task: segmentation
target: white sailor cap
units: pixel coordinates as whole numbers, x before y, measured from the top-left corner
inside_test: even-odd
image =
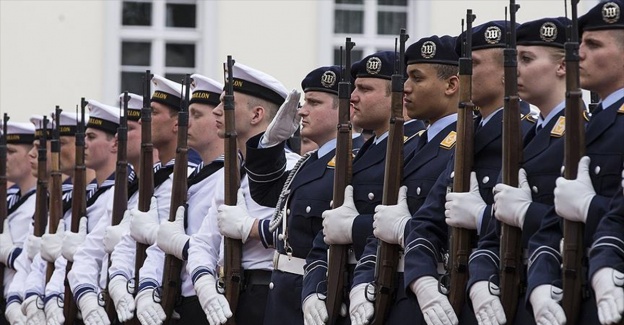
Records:
[[[128,107],[127,117],[129,121],[139,121],[141,114],[141,110],[143,106],[143,97],[139,95],[132,93],[128,93],[129,101],[128,99],[128,104],[127,109]],[[120,102],[123,106],[124,94],[123,92],[119,97]]]
[[[154,74],[152,78],[152,83],[154,86],[154,93],[152,94],[151,101],[166,105],[175,110],[179,112],[181,105],[181,100],[183,92],[182,85],[173,81],[167,79],[161,76]]]
[[[249,95],[260,98],[279,105],[283,104],[287,96],[288,92],[284,85],[275,78],[265,73],[236,62],[234,63],[232,74],[234,91],[240,92]]]
[[[6,139],[8,144],[28,144],[32,145],[34,139],[35,129],[34,125],[31,123],[9,122],[7,124],[7,134]],[[0,120],[0,133],[3,129],[3,124]]]
[[[189,104],[197,103],[209,105],[213,106],[217,106],[220,102],[220,95],[223,89],[223,84],[214,80],[199,74],[194,74],[190,76],[192,80],[191,86],[191,90],[192,94],[190,99]]]
[[[77,131],[77,126],[81,117],[77,113],[61,111],[59,118],[59,136],[74,136]],[[55,121],[56,119],[54,112],[51,114]],[[88,120],[88,116],[85,116],[85,119]]]
[[[95,100],[90,99],[87,106],[89,110],[89,118],[86,127],[89,128],[99,129],[100,130],[111,134],[115,134],[119,126],[120,117],[119,112],[119,108],[103,104]]]
[[[35,129],[35,138],[39,138],[43,135],[43,131],[45,128],[46,132],[46,136],[47,138],[51,138],[52,132],[51,132],[54,127],[54,122],[52,117],[50,116],[46,116],[47,120],[47,123],[44,127],[44,116],[42,115],[33,115],[30,117],[30,121],[33,125]]]

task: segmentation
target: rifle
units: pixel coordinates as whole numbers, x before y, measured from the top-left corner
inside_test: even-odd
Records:
[[[2,132],[0,135],[0,233],[4,232],[4,221],[6,220],[8,211],[7,206],[7,183],[6,172],[7,150],[7,143],[6,139],[7,129],[7,125],[9,118],[7,113],[4,113],[3,117]],[[4,310],[6,301],[4,299],[4,294],[0,298],[0,306]],[[4,278],[4,267],[0,267],[0,280]],[[4,280],[2,280],[0,284],[0,292],[4,293],[4,284]]]
[[[151,101],[151,90],[150,90],[152,74],[147,69],[145,76],[143,94],[143,106],[141,110],[141,143],[140,164],[138,169],[139,181],[139,186],[138,209],[143,212],[149,211],[154,189],[153,152],[153,145],[151,139],[151,109],[150,105]],[[139,280],[139,270],[142,266],[146,258],[146,253],[147,245],[136,242],[134,286],[138,288]],[[136,290],[133,291],[136,295]]]
[[[344,201],[344,191],[347,185],[351,184],[352,172],[352,144],[350,116],[351,76],[351,51],[355,44],[350,38],[346,38],[345,47],[345,71],[342,75],[342,79],[339,83],[338,94],[339,100],[337,134],[336,155],[336,160],[334,172],[333,193],[333,209],[342,205]],[[326,305],[329,318],[328,325],[335,324],[340,314],[340,310],[343,300],[345,280],[348,276],[346,266],[348,259],[348,245],[330,245],[329,249],[328,258],[327,292]]]
[[[43,116],[43,125],[40,126],[41,134],[39,138],[38,157],[37,185],[36,188],[36,201],[34,223],[34,235],[40,237],[44,234],[47,222],[48,208],[48,183],[47,160],[47,129],[48,121],[47,116]]]
[[[224,195],[224,204],[229,205],[237,205],[237,192],[240,185],[240,176],[237,146],[237,134],[235,126],[235,109],[233,89],[233,66],[236,62],[228,54],[225,68],[226,72],[224,103],[225,133],[224,138],[224,170],[225,174]],[[232,311],[236,313],[242,282],[243,271],[242,268],[242,243],[240,240],[224,237],[224,269],[225,277],[224,281],[225,289],[225,296],[229,303]],[[228,319],[227,324],[235,325],[235,316]]]
[[[403,86],[405,42],[409,37],[406,33],[405,29],[401,29],[400,38],[400,46],[398,62],[395,66],[395,72],[392,76],[391,118],[389,123],[388,144],[386,151],[382,205],[395,205],[398,201],[398,195],[402,180],[403,162],[404,125],[403,110]],[[377,325],[383,324],[392,303],[392,297],[396,290],[395,283],[397,279],[397,268],[400,257],[400,245],[390,244],[378,239],[376,268],[375,272],[375,316],[370,324]]]
[[[505,92],[503,117],[502,150],[502,179],[503,183],[514,187],[518,187],[518,173],[522,160],[522,132],[520,128],[520,111],[517,84],[517,62],[516,39],[516,12],[520,6],[515,4],[515,0],[510,0],[510,23],[507,42],[507,46],[504,50],[504,66]],[[509,325],[513,325],[513,321],[521,288],[523,264],[522,257],[522,232],[520,228],[501,223],[500,254],[500,297],[502,306],[507,316]]]
[[[183,83],[182,88],[184,92],[184,96],[181,101],[181,108],[178,114],[178,133],[176,155],[173,176],[173,182],[171,195],[169,221],[171,222],[175,221],[177,208],[185,205],[187,198],[187,184],[188,148],[187,144],[188,122],[188,105],[189,101],[190,77],[186,73]],[[167,317],[167,323],[170,323],[176,302],[181,290],[180,274],[182,270],[183,261],[172,255],[166,253],[164,268],[162,286],[162,297],[161,304]]]
[[[576,179],[579,159],[584,155],[585,142],[584,123],[582,114],[583,110],[581,95],[579,73],[579,58],[578,54],[579,44],[577,9],[578,0],[571,0],[572,25],[569,31],[569,40],[565,43],[566,81],[566,90],[565,125],[566,133],[564,143],[564,178],[569,179]],[[582,284],[584,277],[582,270],[582,263],[584,255],[584,245],[583,241],[584,227],[583,223],[564,220],[563,231],[564,242],[563,247],[562,282],[563,297],[561,303],[569,325],[576,325],[582,298]]]
[[[81,119],[77,124],[77,128],[75,138],[75,164],[73,178],[72,203],[72,207],[71,232],[79,232],[79,226],[80,218],[86,215],[86,169],[84,156],[85,136],[85,108],[87,104],[84,97],[81,100]],[[65,285],[64,298],[64,316],[66,325],[73,325],[78,311],[77,306],[67,279],[67,275],[72,268],[73,262],[67,261],[64,284]]]
[[[49,234],[54,234],[57,228],[63,212],[62,201],[62,174],[60,168],[60,142],[59,137],[60,127],[59,123],[62,110],[56,105],[54,119],[55,123],[52,134],[51,147],[51,174],[50,197],[49,219],[48,230]],[[54,266],[54,262],[48,262],[46,270],[46,283],[49,282],[55,268]]]
[[[459,70],[460,96],[458,108],[457,135],[454,163],[453,192],[468,192],[470,188],[470,175],[473,166],[474,150],[474,122],[473,115],[474,105],[471,101],[472,83],[472,23],[475,17],[469,8],[466,14],[467,27],[463,55],[459,60]],[[465,300],[465,290],[468,279],[468,261],[472,246],[474,231],[456,227],[451,227],[451,233],[449,237],[450,250],[447,269],[450,278],[448,288],[449,301],[457,315],[461,313]]]
[[[115,226],[120,223],[127,208],[128,198],[128,172],[127,149],[127,126],[128,92],[124,92],[123,102],[119,106],[123,105],[120,116],[120,123],[117,132],[117,159],[115,175],[114,192],[114,198],[111,216],[111,225]],[[113,302],[110,296],[107,292],[110,281],[109,273],[107,269],[106,285],[106,289],[104,293],[105,305],[105,309],[109,319],[113,322],[117,319],[115,307]]]

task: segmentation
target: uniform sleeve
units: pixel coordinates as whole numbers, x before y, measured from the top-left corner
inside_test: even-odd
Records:
[[[378,243],[378,239],[373,236],[369,236],[361,258],[359,259],[354,272],[354,277],[352,287],[354,287],[359,284],[366,283],[370,283],[374,281],[375,275],[376,262],[376,258]]]
[[[495,274],[498,274],[500,261],[499,255],[500,243],[500,222],[490,215],[490,220],[488,224],[488,229],[479,236],[477,249],[472,253],[469,259],[469,280],[467,286],[467,290],[475,283],[481,281],[489,281],[490,277]]]
[[[31,265],[31,269],[26,279],[25,288],[25,299],[33,295],[43,296],[45,292],[45,286],[46,276],[47,262],[42,259],[40,253],[35,255],[35,256]]]
[[[152,244],[146,251],[147,256],[145,261],[140,270],[139,285],[139,292],[146,289],[155,289],[161,286],[163,274],[165,257],[165,253],[158,248],[157,244]]]
[[[562,237],[561,219],[556,213],[553,206],[542,221],[540,228],[529,240],[529,252],[527,293],[526,297],[529,297],[533,289],[540,285],[547,284],[554,284],[561,280],[561,269],[562,257],[560,251],[560,244]]]
[[[284,142],[272,147],[262,148],[258,148],[258,144],[260,139],[264,133],[261,133],[248,140],[245,165],[250,184],[250,192],[254,201],[263,206],[276,206],[279,197],[288,175],[286,171],[287,169],[287,160],[285,155]]]
[[[15,259],[14,265],[14,269],[16,272],[11,283],[9,285],[7,296],[7,306],[11,303],[16,302],[21,303],[25,298],[25,289],[24,285],[31,268],[32,263],[28,256],[26,249]],[[26,242],[24,247],[28,247]],[[28,241],[28,238],[25,240]]]
[[[54,265],[55,269],[50,280],[47,284],[45,288],[45,293],[46,301],[52,297],[62,295],[65,291],[65,286],[64,281],[66,272],[67,260],[61,256],[55,261]]]
[[[303,284],[301,301],[304,301],[309,295],[317,293],[326,294],[327,290],[327,258],[328,246],[324,241],[324,237],[321,230],[314,239],[313,246],[306,259],[306,264],[304,268]]]
[[[589,274],[589,280],[593,277],[594,273],[605,267],[615,267],[619,272],[624,272],[624,263],[621,262],[624,260],[624,198],[621,187],[616,193],[611,204],[610,210],[597,227],[592,247],[590,251]]]

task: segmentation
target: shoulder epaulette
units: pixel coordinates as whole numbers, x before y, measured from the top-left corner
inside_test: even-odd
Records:
[[[444,138],[440,144],[440,147],[447,150],[453,148],[456,142],[456,139],[457,135],[455,131],[450,131],[448,135]]]
[[[521,117],[521,120],[525,120],[531,123],[536,123],[537,119],[536,117],[529,113],[528,113]]]
[[[585,109],[583,111],[583,117],[585,120],[585,121],[589,122],[590,118],[589,112]]]
[[[327,167],[331,168],[335,168],[336,160],[336,156],[335,156],[327,163]],[[352,159],[356,156],[352,153],[351,158]]]
[[[624,104],[618,109],[617,113],[622,114],[624,114]]]
[[[560,116],[557,121],[553,127],[551,131],[551,136],[556,137],[561,137],[564,135],[565,131],[565,116]]]

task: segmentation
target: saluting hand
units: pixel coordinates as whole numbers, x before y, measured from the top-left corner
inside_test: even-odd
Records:
[[[298,113],[298,108],[300,97],[300,93],[296,90],[293,89],[279,109],[260,140],[260,144],[265,147],[272,147],[290,138],[299,127],[301,118]]]

